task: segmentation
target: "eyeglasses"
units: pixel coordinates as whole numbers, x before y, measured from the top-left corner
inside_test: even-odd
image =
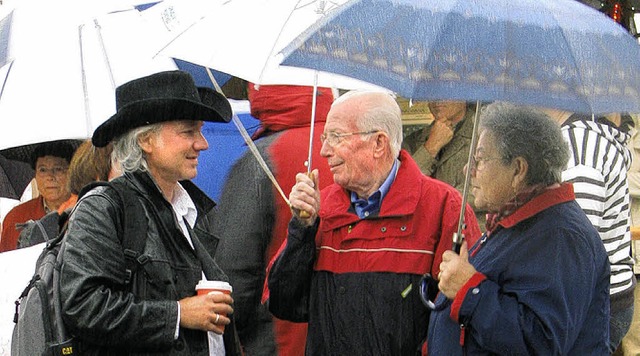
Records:
[[[55,167],[49,168],[41,166],[36,168],[36,174],[42,176],[50,174],[54,176],[60,176],[66,173],[68,169],[68,167],[57,166]]]
[[[501,157],[477,157],[477,155],[473,155],[471,158],[471,162],[470,164],[472,169],[476,171],[480,171],[480,164],[487,161],[497,160],[501,160],[503,158]]]
[[[338,133],[334,132],[324,133],[320,135],[320,139],[323,144],[326,142],[329,146],[334,146],[340,143],[344,137],[356,135],[364,135],[371,134],[379,132],[379,130],[372,130],[370,131],[353,132],[345,133]]]

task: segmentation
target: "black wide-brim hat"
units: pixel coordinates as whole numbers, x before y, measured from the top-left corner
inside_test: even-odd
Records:
[[[232,117],[232,111],[229,101],[221,94],[212,89],[203,87],[196,87],[192,77],[189,73],[181,71],[166,71],[133,80],[120,86],[116,89],[116,104],[117,112],[94,131],[91,142],[97,147],[104,147],[111,141],[134,128],[162,122],[171,121],[187,120],[217,122],[229,122]]]

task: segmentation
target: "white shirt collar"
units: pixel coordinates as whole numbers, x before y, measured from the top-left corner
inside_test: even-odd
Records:
[[[182,185],[178,183],[174,188],[173,197],[172,201],[170,202],[177,217],[180,222],[184,217],[192,229],[195,224],[197,216],[197,211],[194,203]]]

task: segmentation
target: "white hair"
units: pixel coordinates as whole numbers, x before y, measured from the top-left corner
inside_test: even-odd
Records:
[[[384,132],[390,137],[390,148],[393,158],[398,157],[401,148],[403,137],[401,110],[393,95],[389,93],[380,91],[368,91],[354,90],[346,93],[336,99],[332,105],[337,105],[351,99],[367,95],[373,104],[369,106],[356,123],[359,130],[364,131],[373,131],[375,130]]]

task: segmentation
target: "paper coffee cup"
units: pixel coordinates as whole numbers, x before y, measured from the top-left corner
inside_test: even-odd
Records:
[[[196,286],[196,291],[198,295],[202,295],[207,294],[214,292],[222,293],[227,294],[232,294],[232,289],[231,285],[227,282],[221,281],[216,281],[200,280]]]
[[[226,282],[222,281],[216,281],[200,280],[196,286],[197,295],[204,295],[212,293],[217,293],[232,294],[232,288],[230,284]],[[225,325],[219,325],[224,332]],[[226,313],[218,313],[221,315],[226,316]]]

